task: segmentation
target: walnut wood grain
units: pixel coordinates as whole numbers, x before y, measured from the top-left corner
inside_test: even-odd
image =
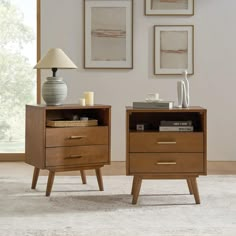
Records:
[[[47,185],[46,192],[46,196],[50,196],[54,180],[55,174],[55,172],[53,171],[49,171],[49,173]]]
[[[138,199],[141,187],[142,182],[142,178],[141,178],[138,176],[134,176],[134,181],[133,179],[134,184],[132,193],[133,195],[132,204],[136,204]]]
[[[107,163],[109,149],[108,145],[89,145],[87,146],[80,146],[66,147],[46,148],[46,165],[47,167],[56,166],[64,166],[81,165],[94,164],[103,163],[103,164]]]
[[[34,170],[33,176],[31,189],[35,189],[37,184],[39,174],[40,170],[39,168],[35,167]]]
[[[141,185],[143,179],[184,179],[187,183],[190,194],[193,194],[195,199],[196,204],[200,204],[200,198],[196,178],[200,175],[207,175],[207,113],[206,109],[199,107],[164,109],[134,109],[131,107],[127,107],[126,112],[126,175],[134,175],[131,193],[133,196],[132,204],[136,204],[137,202]],[[194,128],[194,132],[159,132],[160,120],[192,120]],[[149,129],[142,132],[136,130],[136,124],[148,124]]]
[[[86,127],[54,128],[47,128],[46,131],[46,147],[51,147],[70,146],[93,145],[108,145],[108,137],[109,135],[108,130],[109,130],[108,126],[98,126],[96,127]]]
[[[204,145],[203,144],[203,132],[195,132],[197,133],[191,132],[131,132],[129,138],[130,146],[129,148],[130,152],[162,152],[160,153],[167,152],[175,152],[173,153],[179,152],[183,153],[184,152],[203,152]]]
[[[100,168],[106,164],[110,164],[111,136],[111,106],[104,105],[84,106],[85,107],[75,104],[69,105],[54,106],[38,105],[26,105],[26,162],[35,167],[32,183],[32,188],[36,187],[38,177],[40,169],[45,169],[49,170],[48,183],[47,182],[46,196],[50,196],[54,180],[55,172],[62,171],[68,171],[79,170],[84,184],[87,182],[84,170],[94,169],[96,172],[98,181],[99,189],[103,191],[103,185],[101,172]],[[69,119],[75,114],[79,116],[85,115],[93,119],[98,119],[98,126],[94,127],[70,127],[50,128],[46,127],[46,121],[56,119]]]
[[[80,170],[81,175],[82,183],[85,184],[87,183],[86,175],[84,170]]]
[[[184,174],[189,173],[203,173],[203,153],[130,153],[130,174],[147,173],[167,173],[171,174],[176,173],[180,173]]]
[[[25,149],[26,155],[26,163],[30,164],[38,168],[43,169],[45,168],[45,110],[42,108],[35,106],[28,106],[27,104],[26,109],[26,151]]]
[[[193,189],[191,181],[192,180],[188,178],[186,181],[187,181],[188,188],[191,195],[193,194]]]
[[[96,171],[96,175],[99,187],[100,192],[101,191],[104,191],[103,181],[102,177],[101,170],[100,168],[96,168],[95,171]]]

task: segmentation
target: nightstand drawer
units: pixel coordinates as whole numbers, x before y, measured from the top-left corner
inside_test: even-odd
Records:
[[[68,147],[46,148],[46,165],[47,167],[54,166],[61,166],[80,165],[88,165],[99,163],[99,164],[104,163],[108,163],[109,157],[109,149],[107,145],[95,145],[93,146],[82,146]]]
[[[204,169],[203,168],[204,164],[203,163],[203,153],[147,153],[134,153],[130,155],[130,174],[141,173],[157,173],[155,174],[164,173],[202,173]]]
[[[203,152],[203,133],[201,132],[173,132],[134,132],[130,134],[130,142],[129,146],[130,148],[129,152]]]
[[[88,145],[95,145],[93,144],[100,145],[108,145],[109,135],[107,126],[98,126],[96,127],[81,127],[59,128],[47,128],[46,131],[46,147],[54,147],[67,146]]]

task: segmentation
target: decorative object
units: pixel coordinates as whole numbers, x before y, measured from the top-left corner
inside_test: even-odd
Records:
[[[154,25],[154,41],[155,45],[154,54],[154,74],[159,75],[178,75],[182,74],[184,70],[187,70],[190,75],[194,73],[194,25]]]
[[[51,48],[43,58],[36,64],[34,68],[37,69],[51,69],[53,73],[52,77],[48,77],[45,83],[43,84],[42,89],[42,96],[47,105],[61,105],[67,96],[67,86],[63,80],[62,77],[57,77],[56,74],[58,68],[63,69],[74,69],[78,67],[69,59],[69,58],[63,51],[62,49],[58,48]]]
[[[188,16],[194,15],[194,0],[146,0],[145,3],[145,15],[149,16],[156,15],[162,16],[169,15],[190,15]]]
[[[79,103],[81,106],[85,106],[86,105],[85,100],[85,98],[81,98],[79,99]]]
[[[85,22],[84,31],[85,29],[84,64],[84,68],[90,68],[119,69],[133,68],[133,0],[112,0],[108,1],[100,0],[84,0]]]
[[[159,94],[157,93],[149,93],[151,94],[147,94],[145,101],[148,102],[159,101],[160,99],[159,98]]]
[[[186,69],[184,72],[184,80],[178,81],[177,84],[178,103],[178,107],[181,108],[186,108],[190,106],[190,102],[189,87],[189,82],[187,76],[188,73]]]
[[[178,107],[181,108],[182,108],[183,102],[183,81],[177,81],[177,91],[178,103]]]
[[[90,92],[84,92],[85,104],[85,105],[89,106],[93,106],[94,104],[94,92],[88,91]]]

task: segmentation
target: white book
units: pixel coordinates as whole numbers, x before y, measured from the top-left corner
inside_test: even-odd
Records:
[[[192,132],[193,130],[193,126],[159,126],[159,131],[167,132],[170,131],[185,132]]]

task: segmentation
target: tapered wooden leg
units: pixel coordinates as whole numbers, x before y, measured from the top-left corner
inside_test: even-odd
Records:
[[[55,172],[51,171],[49,171],[48,182],[47,183],[46,196],[50,196],[50,195],[52,188],[53,184],[55,175]]]
[[[40,170],[40,169],[35,167],[34,170],[32,182],[31,189],[35,189],[37,184],[39,174]]]
[[[191,181],[190,179],[187,179],[187,182],[190,194],[191,194],[192,196],[193,192]]]
[[[137,177],[136,179],[134,175],[133,180],[131,192],[131,195],[133,195],[135,186],[137,179]]]
[[[101,171],[101,169],[99,168],[96,169],[96,174],[99,187],[100,192],[101,191],[104,191],[103,182]]]
[[[87,182],[85,172],[84,170],[80,170],[82,182],[84,184],[88,183]]]
[[[134,180],[133,193],[133,197],[132,204],[136,204],[139,196],[141,186],[142,182],[142,178],[138,177],[139,176],[134,176]]]
[[[200,204],[200,199],[198,189],[197,182],[196,178],[191,178],[191,183],[194,196],[196,204]]]

